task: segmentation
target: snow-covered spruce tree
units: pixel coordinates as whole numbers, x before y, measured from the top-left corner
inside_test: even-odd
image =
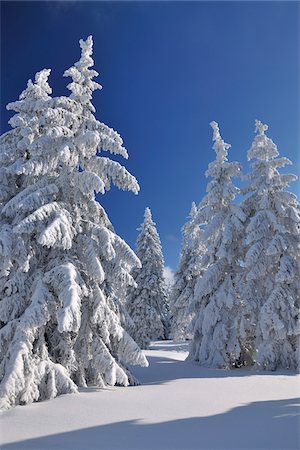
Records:
[[[138,182],[120,164],[98,155],[103,149],[127,157],[127,153],[118,134],[94,118],[94,108],[90,102],[93,91],[100,86],[92,80],[97,73],[88,68],[92,66],[92,38],[80,42],[82,52],[81,59],[68,72],[73,78],[71,97],[50,98],[51,90],[48,83],[49,69],[37,73],[34,84],[31,80],[19,100],[7,106],[17,113],[9,120],[13,129],[1,136],[0,169],[1,176],[0,239],[0,408],[6,408],[77,391],[77,387],[91,383],[99,385],[128,384],[128,378],[122,362],[147,365],[147,361],[138,346],[123,328],[106,295],[120,281],[135,284],[129,272],[131,268],[141,266],[138,258],[122,239],[115,234],[103,208],[95,200],[95,191],[104,193],[112,182],[120,188],[138,192]]]
[[[194,288],[197,280],[201,272],[201,267],[200,263],[201,255],[204,251],[204,243],[201,239],[201,230],[199,224],[194,222],[197,212],[197,205],[193,202],[189,216],[189,220],[182,228],[182,232],[183,238],[178,269],[175,274],[175,281],[172,287],[170,297],[171,333],[173,339],[176,343],[184,340],[190,336],[190,332],[189,327],[192,319],[190,309],[190,305],[192,301],[194,293]]]
[[[152,217],[150,209],[146,208],[144,217],[144,221],[139,229],[140,232],[137,239],[136,252],[142,264],[142,268],[133,270],[132,275],[137,285],[129,288],[127,302],[127,306],[129,314],[133,321],[133,326],[129,331],[141,348],[147,348],[151,340],[168,338],[168,312],[165,282],[163,274],[164,263],[160,239],[154,223]]]
[[[299,307],[300,285],[299,277],[300,269],[300,208],[296,196],[290,192],[285,191],[289,184],[297,179],[296,175],[288,174],[280,174],[278,169],[292,163],[286,157],[279,157],[277,146],[265,133],[269,127],[256,120],[256,130],[257,134],[248,153],[248,160],[254,160],[251,165],[253,171],[245,177],[250,181],[244,193],[251,193],[242,205],[246,213],[250,217],[246,229],[246,254],[244,265],[243,299],[249,305],[251,322],[253,326],[252,331],[253,345],[256,349],[255,359],[258,365],[264,368],[274,370],[278,368],[295,368],[299,362]]]
[[[241,237],[243,233],[243,223],[245,216],[240,207],[232,202],[239,191],[232,183],[232,177],[238,177],[240,172],[240,164],[236,162],[228,162],[227,158],[230,145],[225,143],[220,134],[217,122],[212,122],[214,147],[216,154],[216,160],[209,164],[206,176],[212,178],[207,187],[207,194],[200,203],[195,221],[202,229],[201,238],[205,245],[205,252],[201,255],[200,264],[202,272],[198,279],[195,287],[193,305],[194,310],[193,329],[193,339],[190,346],[189,359],[197,361],[202,365],[210,367],[231,368],[241,357],[242,351],[241,344],[244,332],[241,320],[241,304],[237,288],[237,282],[240,269],[239,260]]]

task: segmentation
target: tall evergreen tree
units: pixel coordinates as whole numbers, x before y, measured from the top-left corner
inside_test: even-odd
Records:
[[[77,391],[77,387],[91,383],[99,385],[129,384],[124,362],[147,365],[145,357],[131,337],[124,330],[106,294],[113,291],[119,286],[119,279],[127,284],[134,283],[130,273],[131,268],[141,265],[133,251],[113,230],[104,210],[95,199],[95,191],[104,193],[112,182],[120,188],[138,192],[137,180],[119,164],[99,155],[103,149],[127,157],[127,153],[118,134],[93,117],[94,108],[90,101],[94,90],[100,86],[92,80],[98,73],[89,69],[92,65],[92,38],[80,41],[82,52],[80,61],[66,73],[74,79],[69,86],[72,92],[70,97],[50,98],[51,90],[48,82],[49,70],[43,70],[36,75],[35,82],[29,81],[27,88],[20,96],[20,100],[8,105],[8,109],[17,112],[9,121],[13,129],[1,136],[0,171],[1,175],[0,238],[0,407],[6,408]]]
[[[230,368],[241,356],[241,339],[243,331],[240,321],[241,315],[241,304],[236,285],[237,275],[240,270],[239,261],[240,245],[245,215],[239,206],[232,203],[239,190],[232,184],[232,177],[238,177],[240,172],[240,163],[227,161],[229,145],[221,138],[217,122],[212,122],[214,147],[216,154],[216,160],[209,164],[206,176],[212,178],[207,187],[207,194],[200,203],[195,221],[203,230],[201,238],[205,244],[205,251],[201,258],[200,263],[202,272],[197,281],[194,294],[194,336],[190,347],[189,358],[196,361],[205,366]]]
[[[243,203],[243,207],[249,218],[246,229],[246,255],[244,263],[244,275],[242,297],[246,305],[252,327],[252,344],[256,351],[254,358],[259,366],[268,369],[274,370],[278,368],[295,368],[299,362],[299,338],[300,334],[299,313],[300,284],[299,280],[300,266],[300,207],[295,195],[285,190],[289,184],[297,179],[296,175],[279,173],[278,169],[292,163],[289,159],[280,156],[277,147],[265,133],[269,127],[256,120],[256,136],[248,153],[248,159],[253,161],[251,165],[253,171],[248,175],[249,185],[244,191],[251,194]]]
[[[140,232],[137,239],[136,249],[136,253],[140,260],[142,265],[142,269],[134,269],[132,275],[138,287],[129,287],[127,306],[129,313],[133,321],[133,326],[130,331],[132,336],[141,348],[147,348],[151,340],[168,338],[168,315],[167,300],[165,282],[163,274],[164,262],[160,239],[154,223],[152,217],[150,209],[146,208],[144,217],[144,221],[139,229]]]
[[[190,308],[193,299],[195,284],[201,272],[200,258],[204,251],[204,243],[201,239],[201,230],[198,223],[194,222],[197,215],[197,206],[193,201],[189,217],[189,221],[183,226],[182,231],[183,237],[179,265],[175,275],[175,281],[171,291],[170,298],[171,330],[172,339],[179,342],[189,337],[190,333],[189,327],[192,319]]]

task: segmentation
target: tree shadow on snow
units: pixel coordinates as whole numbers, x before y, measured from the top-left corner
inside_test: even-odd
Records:
[[[241,368],[229,370],[223,369],[212,369],[203,367],[192,361],[183,361],[165,356],[164,357],[153,355],[146,355],[150,366],[147,368],[142,368],[138,366],[131,366],[130,370],[142,385],[147,385],[160,384],[174,380],[183,379],[212,378],[229,378],[238,377],[261,376],[295,376],[297,373],[293,370],[282,370],[272,371],[260,370]]]
[[[121,422],[62,433],[17,442],[4,445],[1,450],[31,449],[48,450],[62,450],[105,449],[140,450],[147,449],[156,450],[227,449],[237,450],[252,449],[282,449],[299,449],[299,399],[284,399],[286,400],[257,402],[241,406],[220,414],[206,417],[196,417],[152,424],[143,423],[142,419]]]

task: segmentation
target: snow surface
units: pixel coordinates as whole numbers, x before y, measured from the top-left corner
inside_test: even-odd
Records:
[[[228,371],[202,368],[194,362],[183,362],[187,355],[187,343],[175,344],[171,341],[156,342],[145,352],[150,364],[149,368],[133,367],[132,371],[143,384],[135,387],[115,387],[107,389],[85,388],[78,394],[61,396],[53,400],[22,406],[3,412],[1,416],[1,449],[71,449],[239,449],[299,449],[299,418],[300,376],[291,371],[263,372],[244,370]]]

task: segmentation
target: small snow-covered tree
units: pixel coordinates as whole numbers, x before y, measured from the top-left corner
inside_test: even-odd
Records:
[[[300,207],[296,196],[285,190],[290,184],[298,178],[294,175],[286,173],[282,174],[277,170],[292,162],[288,159],[280,156],[277,147],[265,133],[269,127],[256,120],[256,130],[257,134],[248,153],[248,159],[253,161],[251,165],[252,171],[248,176],[249,184],[244,193],[251,193],[243,203],[243,207],[249,218],[246,230],[246,254],[244,263],[243,298],[249,306],[252,331],[253,346],[257,354],[253,356],[258,365],[264,368],[274,370],[278,368],[295,368],[299,362],[299,308],[300,286],[299,278],[300,268]]]
[[[164,276],[163,275],[164,262],[160,239],[154,223],[152,217],[150,209],[146,208],[144,217],[144,221],[139,229],[140,232],[137,239],[136,249],[136,253],[140,260],[142,265],[141,269],[134,269],[132,275],[137,285],[129,288],[127,303],[128,312],[133,321],[133,325],[130,331],[132,336],[141,348],[147,348],[151,340],[168,338],[168,315],[167,300]]]
[[[1,175],[0,238],[0,407],[6,408],[77,391],[77,387],[91,383],[99,385],[129,384],[124,362],[147,365],[147,361],[138,346],[123,328],[107,294],[112,293],[121,283],[134,284],[129,270],[140,265],[138,258],[128,246],[114,231],[103,208],[95,201],[95,192],[105,192],[112,182],[120,188],[138,192],[137,181],[122,165],[100,155],[102,150],[128,157],[119,134],[95,119],[91,102],[92,92],[100,86],[92,80],[98,73],[92,70],[92,37],[80,42],[82,54],[79,62],[66,73],[74,79],[69,86],[72,92],[70,97],[50,98],[51,90],[48,83],[49,69],[36,74],[35,82],[29,81],[27,88],[16,102],[9,104],[7,108],[17,113],[9,120],[13,129],[1,136],[0,171]]]
[[[200,203],[197,214],[194,220],[202,229],[201,238],[205,245],[205,250],[200,257],[201,274],[198,278],[195,287],[193,305],[194,311],[193,328],[194,335],[190,346],[189,359],[197,361],[204,366],[230,368],[240,359],[242,351],[241,344],[243,333],[243,328],[241,322],[241,304],[237,287],[237,278],[240,270],[239,259],[241,237],[243,230],[244,213],[238,205],[232,202],[239,191],[232,183],[232,177],[238,177],[240,172],[240,163],[227,161],[229,145],[221,138],[217,122],[212,122],[214,147],[216,154],[216,160],[209,164],[206,176],[212,178],[207,187],[207,194]]]
[[[194,294],[194,288],[197,280],[200,275],[201,271],[200,259],[205,247],[204,243],[201,239],[201,230],[199,224],[194,222],[197,214],[197,206],[193,201],[189,217],[189,221],[183,226],[182,230],[183,238],[178,269],[175,274],[175,281],[172,287],[170,297],[171,330],[171,334],[174,341],[179,342],[189,337],[190,333],[189,327],[192,319],[190,308]]]

